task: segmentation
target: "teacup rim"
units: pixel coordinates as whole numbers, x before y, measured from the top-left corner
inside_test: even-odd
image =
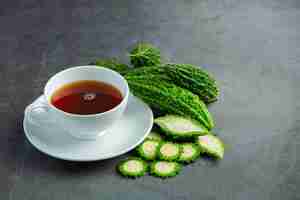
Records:
[[[127,101],[130,91],[129,92],[129,87],[127,81],[122,75],[115,71],[111,69],[109,69],[103,66],[89,65],[85,65],[81,66],[76,66],[68,68],[58,72],[51,77],[44,86],[43,93],[49,106],[56,111],[57,111],[67,116],[83,118],[96,117],[108,114],[118,109]],[[125,88],[126,88],[124,97],[123,97],[121,102],[117,105],[111,109],[104,112],[93,114],[89,114],[83,115],[79,114],[69,113],[55,107],[51,102],[51,98],[48,98],[46,95],[46,91],[47,85],[49,85],[53,79],[57,76],[62,73],[67,73],[65,72],[81,69],[89,69],[87,68],[93,69],[97,69],[95,68],[102,70],[107,71],[114,74],[118,76],[122,79],[125,84]],[[86,80],[88,79],[83,79]]]

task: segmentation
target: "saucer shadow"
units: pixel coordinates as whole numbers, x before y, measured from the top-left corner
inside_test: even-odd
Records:
[[[128,157],[128,154],[109,159],[89,162],[79,162],[62,160],[54,158],[42,153],[35,149],[30,143],[26,144],[28,149],[24,158],[23,159],[25,160],[24,165],[25,170],[28,170],[34,172],[43,174],[47,174],[67,176],[86,176],[91,175],[97,173],[98,175],[110,173],[115,170],[115,168],[119,160]]]

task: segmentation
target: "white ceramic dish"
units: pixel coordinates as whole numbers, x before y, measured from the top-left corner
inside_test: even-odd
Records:
[[[26,137],[32,145],[42,152],[56,158],[72,161],[93,161],[107,159],[126,153],[134,148],[143,141],[150,131],[153,124],[153,115],[151,109],[144,103],[136,97],[130,95],[128,105],[121,119],[114,124],[112,128],[109,129],[107,134],[100,136],[95,140],[80,140],[71,136],[63,130],[53,126],[43,127],[36,126],[28,122],[26,115],[24,118],[23,124]]]

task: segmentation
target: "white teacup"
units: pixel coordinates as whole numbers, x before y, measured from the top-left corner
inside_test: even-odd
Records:
[[[84,139],[94,139],[98,136],[103,135],[107,129],[111,127],[122,115],[127,105],[129,93],[129,88],[125,79],[118,73],[112,70],[103,67],[95,66],[80,66],[67,69],[58,73],[49,79],[44,89],[44,94],[41,99],[28,106],[25,111],[25,114],[29,121],[34,124],[46,128],[49,126],[57,126],[77,138]],[[85,115],[73,114],[62,111],[51,104],[51,98],[54,92],[62,86],[79,80],[92,80],[101,81],[112,85],[119,89],[123,97],[123,98],[120,104],[108,111],[101,113]]]

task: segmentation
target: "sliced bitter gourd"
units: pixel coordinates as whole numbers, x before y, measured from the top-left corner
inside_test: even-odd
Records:
[[[137,152],[139,156],[146,160],[154,160],[156,158],[160,143],[160,141],[151,139],[147,139],[137,148]]]
[[[164,178],[176,176],[180,171],[182,167],[181,166],[180,164],[175,162],[161,161],[154,161],[150,166],[150,174],[154,176]]]
[[[161,129],[165,134],[173,138],[174,139],[184,139],[184,140],[192,138],[196,136],[208,134],[208,130],[197,121],[192,119],[176,115],[167,115],[165,116],[156,118],[154,121]]]
[[[182,153],[181,153],[178,161],[181,162],[185,163],[189,163],[197,159],[200,155],[200,147],[197,145],[193,143],[183,143],[182,146]]]
[[[145,175],[148,169],[148,165],[146,162],[139,158],[136,158],[132,157],[134,158],[129,158],[119,163],[117,167],[118,171],[122,176],[133,177],[139,177]]]
[[[147,139],[161,141],[163,140],[163,137],[161,136],[162,135],[154,131],[151,131],[147,137]]]
[[[207,134],[209,135],[199,136],[198,135],[197,142],[200,147],[201,151],[201,152],[206,153],[215,157],[219,159],[222,159],[224,155],[224,145],[222,141],[217,137],[211,134]]]
[[[160,146],[159,147],[158,154],[158,158],[161,160],[172,161],[177,161],[182,151],[182,147],[178,144],[170,142],[162,142]]]

